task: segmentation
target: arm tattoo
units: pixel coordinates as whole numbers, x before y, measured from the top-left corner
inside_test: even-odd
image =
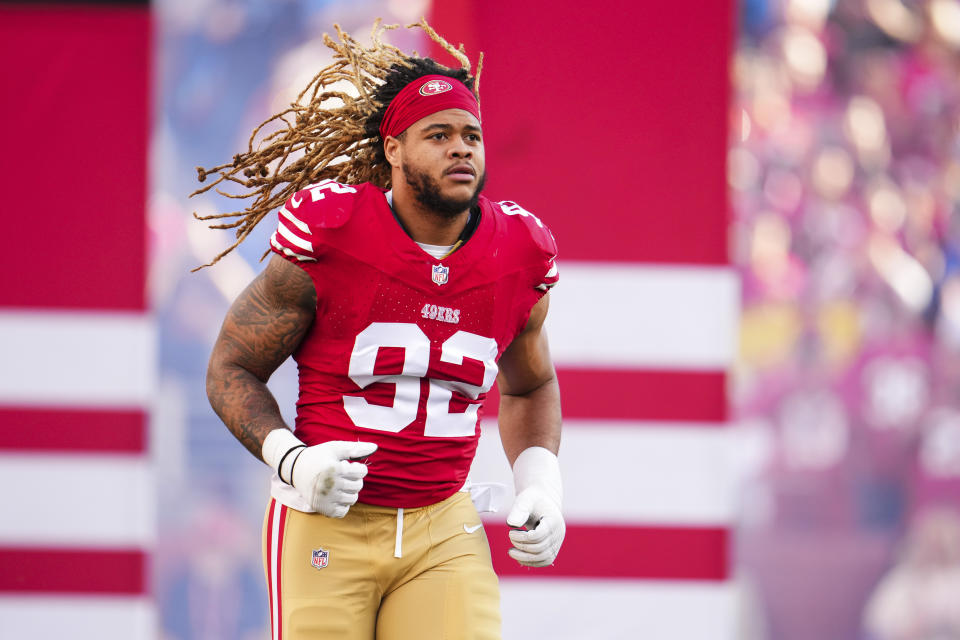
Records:
[[[207,394],[213,408],[236,438],[256,457],[260,459],[263,440],[271,430],[285,427],[276,400],[265,384],[270,376],[298,347],[313,321],[316,307],[316,293],[311,279],[303,270],[274,255],[268,266],[240,295],[230,308],[212,353],[207,374]]]

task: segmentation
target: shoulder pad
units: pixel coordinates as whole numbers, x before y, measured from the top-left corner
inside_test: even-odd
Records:
[[[339,228],[348,221],[352,213],[358,188],[353,186],[342,184],[328,179],[302,189],[289,198],[280,215],[288,214],[311,228]]]
[[[503,213],[509,216],[517,217],[523,223],[537,247],[542,251],[549,256],[555,256],[557,252],[557,248],[555,240],[549,228],[534,214],[524,209],[519,205],[511,201],[502,201],[497,203]]]

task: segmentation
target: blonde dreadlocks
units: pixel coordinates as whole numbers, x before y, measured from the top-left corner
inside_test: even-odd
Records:
[[[247,152],[235,154],[232,162],[210,168],[197,167],[198,180],[203,183],[209,175],[218,174],[216,180],[192,193],[190,197],[212,190],[229,198],[255,199],[245,210],[201,216],[194,212],[194,217],[203,221],[229,219],[233,221],[208,225],[213,229],[235,229],[236,241],[207,264],[194,270],[213,265],[239,245],[265,215],[281,206],[290,196],[307,186],[326,179],[355,184],[368,181],[385,188],[390,187],[390,167],[385,158],[378,129],[387,106],[403,86],[423,75],[439,74],[457,78],[477,95],[483,55],[474,72],[462,46],[454,48],[423,20],[406,27],[421,29],[461,64],[461,69],[448,68],[428,58],[405,54],[381,40],[382,33],[399,25],[382,25],[378,18],[371,33],[372,47],[365,48],[336,24],[337,42],[324,33],[324,44],[334,51],[334,62],[319,72],[288,108],[263,122],[251,134]],[[355,96],[327,88],[339,81],[349,81],[359,94]],[[241,185],[246,191],[238,194],[228,193],[217,187],[226,181]],[[260,133],[274,127],[278,129],[268,134]]]

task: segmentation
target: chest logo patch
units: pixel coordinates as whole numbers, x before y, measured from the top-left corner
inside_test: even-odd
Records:
[[[449,268],[439,264],[432,266],[432,281],[438,285],[442,285],[448,282],[449,274]]]
[[[311,565],[317,569],[325,568],[328,564],[329,558],[329,551],[322,549],[318,549],[312,550],[312,556]]]
[[[456,309],[430,304],[425,304],[421,311],[422,318],[454,324],[458,324],[460,319],[460,309]]]

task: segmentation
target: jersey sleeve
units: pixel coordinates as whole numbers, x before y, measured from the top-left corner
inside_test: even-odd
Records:
[[[350,218],[357,188],[330,180],[326,180],[294,193],[278,211],[278,225],[270,240],[271,250],[292,263],[316,262],[322,251],[322,230],[341,227]]]
[[[313,234],[309,226],[302,218],[297,210],[302,203],[305,192],[301,191],[292,195],[278,211],[278,225],[270,240],[271,250],[292,262],[316,262],[317,258],[314,251]]]
[[[552,232],[538,217],[512,201],[498,202],[503,213],[520,221],[525,228],[532,242],[530,250],[533,287],[540,292],[545,292],[557,284],[559,280],[559,272],[556,259],[557,255],[557,246]]]
[[[546,291],[556,285],[559,280],[559,273],[556,261],[556,254],[548,261],[548,267],[547,271],[543,277],[543,281],[537,286],[537,290]]]

